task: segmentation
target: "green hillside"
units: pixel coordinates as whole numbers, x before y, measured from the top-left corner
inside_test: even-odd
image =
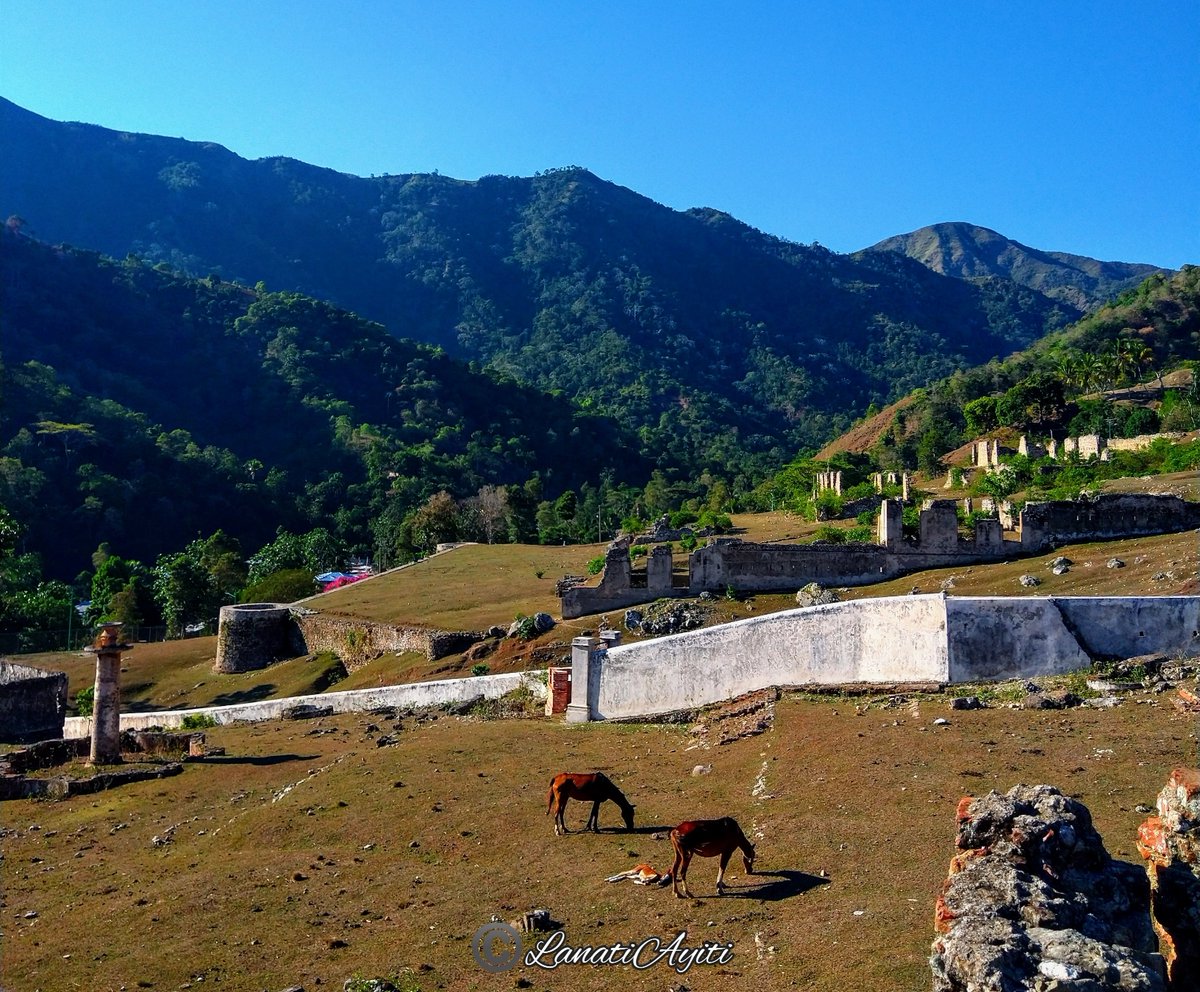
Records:
[[[124,256],[129,252],[191,273],[309,294],[381,322],[394,335],[423,341],[616,418],[639,434],[641,449],[672,477],[709,471],[742,474],[748,487],[800,448],[819,445],[870,402],[885,402],[931,380],[1012,352],[1079,315],[1078,309],[1002,278],[973,282],[945,277],[892,252],[846,256],[773,238],[713,208],[676,212],[575,166],[528,177],[486,176],[471,183],[433,174],[357,178],[282,158],[247,162],[218,145],[52,122],[0,100],[7,154],[0,158],[0,211],[20,215],[32,235]]]

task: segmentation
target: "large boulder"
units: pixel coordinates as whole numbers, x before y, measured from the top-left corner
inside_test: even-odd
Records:
[[[1149,885],[1142,870],[1110,858],[1085,806],[1048,785],[1018,786],[1003,795],[993,792],[977,799],[965,798],[959,803],[957,853],[935,910],[935,938],[931,960],[934,992],[1011,992],[1054,989],[1060,992],[1166,992],[1165,969],[1149,919]]]
[[[839,602],[838,596],[832,591],[827,589],[815,581],[809,583],[796,593],[796,603],[798,607],[807,607],[817,605],[824,605]]]

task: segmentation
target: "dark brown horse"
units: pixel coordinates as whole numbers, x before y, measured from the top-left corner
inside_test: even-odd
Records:
[[[598,811],[602,802],[611,799],[621,810],[627,830],[632,830],[634,807],[605,774],[598,773],[560,773],[553,778],[549,788],[547,813],[555,810],[555,834],[567,833],[564,820],[564,810],[569,799],[593,802],[593,809],[583,829],[598,832]]]
[[[717,881],[717,894],[722,895],[724,888],[723,876],[727,865],[734,851],[741,849],[746,874],[753,874],[755,850],[736,821],[729,816],[714,820],[700,820],[681,823],[670,832],[670,839],[675,852],[675,858],[671,873],[673,891],[678,898],[690,898],[686,882],[688,867],[693,856],[710,857],[720,857]]]

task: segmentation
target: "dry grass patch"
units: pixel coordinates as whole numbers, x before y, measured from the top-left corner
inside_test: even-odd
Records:
[[[927,987],[933,903],[952,853],[957,798],[1028,782],[1050,782],[1087,803],[1113,855],[1135,862],[1136,805],[1151,804],[1172,766],[1195,761],[1195,721],[1178,715],[1165,699],[1147,694],[1114,710],[949,712],[943,697],[891,701],[783,699],[777,706],[774,730],[727,746],[701,749],[684,727],[442,719],[421,726],[408,718],[394,746],[375,745],[393,723],[369,716],[220,728],[207,734],[228,756],[188,766],[179,777],[57,803],[5,803],[6,985],[13,992],[44,989],[178,988],[200,980],[237,989],[339,987],[349,975],[388,975],[410,967],[418,988],[495,989],[525,977],[537,989],[662,989],[670,986],[898,990]],[[493,914],[507,920],[534,906],[547,906],[576,946],[689,933],[689,943],[732,941],[735,959],[719,973],[695,970],[682,980],[661,965],[645,972],[582,967],[491,977],[471,960],[470,938]],[[663,829],[688,817],[734,815],[759,846],[758,875],[745,878],[735,858],[727,897],[714,897],[715,862],[698,858],[688,875],[697,900],[675,900],[669,891],[603,881],[643,860],[665,871],[672,857]],[[611,806],[601,808],[602,833],[555,838],[545,810],[547,782],[558,770],[605,770],[637,805],[637,833],[610,830],[620,820]],[[588,810],[572,803],[566,821],[577,831]],[[709,775],[690,775],[698,763],[713,765]]]

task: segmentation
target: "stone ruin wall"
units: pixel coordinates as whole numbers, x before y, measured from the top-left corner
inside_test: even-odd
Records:
[[[577,585],[563,590],[561,598],[564,619],[624,608],[664,597],[722,593],[729,587],[744,592],[794,591],[810,582],[844,586],[871,584],[923,569],[993,561],[1024,554],[1035,554],[1061,543],[1177,532],[1200,527],[1200,503],[1189,503],[1179,498],[1136,494],[1105,494],[1093,499],[1026,504],[1018,519],[1019,541],[1005,540],[1003,520],[979,520],[970,539],[960,537],[955,500],[927,500],[920,516],[920,537],[915,542],[903,537],[900,503],[885,499],[880,508],[878,544],[838,545],[755,544],[721,537],[690,553],[688,588],[673,585],[663,565],[648,566],[646,573],[633,573],[626,542],[617,541],[609,549],[598,586]],[[666,560],[666,548],[655,550],[650,561]]]
[[[485,636],[482,632],[451,632],[413,625],[394,625],[329,614],[298,615],[294,621],[303,645],[304,654],[331,651],[343,661],[348,671],[354,671],[384,653],[419,652],[431,660],[464,650]]]
[[[393,625],[356,618],[296,609],[286,604],[245,604],[221,609],[215,672],[235,673],[261,669],[285,658],[330,651],[352,672],[385,653],[419,652],[432,660],[465,650],[485,635],[480,631],[446,631],[413,625]]]
[[[62,737],[68,697],[68,678],[66,673],[45,671],[27,666],[13,665],[0,661],[0,743],[23,744]]]
[[[1179,532],[1200,527],[1200,503],[1187,502],[1178,497],[1137,494],[1105,494],[1092,499],[1027,504],[1020,514],[1021,547],[1031,553],[1057,544],[1080,540],[1098,540]]]

